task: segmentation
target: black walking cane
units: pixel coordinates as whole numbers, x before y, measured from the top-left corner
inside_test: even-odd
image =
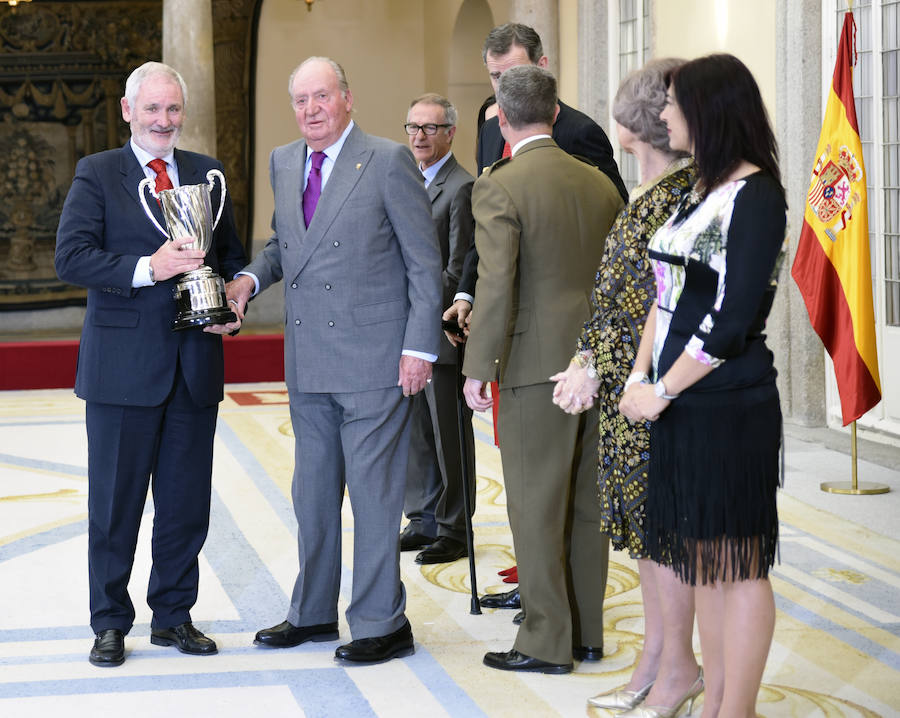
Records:
[[[472,505],[470,493],[470,484],[468,456],[468,448],[465,438],[465,422],[462,367],[463,361],[463,343],[459,342],[457,346],[457,405],[458,431],[463,487],[463,492],[467,550],[468,555],[471,591],[471,602],[470,615],[482,615],[477,592],[474,547],[474,535],[470,508]],[[464,330],[454,321],[443,321],[442,325],[445,330],[463,339],[465,338]]]

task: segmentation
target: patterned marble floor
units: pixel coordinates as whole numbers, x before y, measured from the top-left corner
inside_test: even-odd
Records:
[[[613,554],[606,600],[606,656],[601,663],[583,663],[569,676],[517,675],[483,668],[483,652],[510,648],[515,633],[510,610],[471,616],[467,562],[420,568],[407,553],[401,559],[416,647],[414,656],[374,666],[346,667],[333,662],[334,643],[316,643],[278,652],[252,647],[253,632],[283,620],[296,568],[290,486],[293,445],[283,384],[228,386],[217,431],[211,530],[201,558],[201,590],[193,621],[217,639],[221,652],[215,657],[192,657],[149,644],[149,611],[143,601],[149,573],[149,520],[142,531],[131,589],[138,611],[135,628],[125,641],[129,659],[120,669],[95,669],[86,660],[92,637],[87,624],[86,527],[87,480],[83,404],[68,391],[0,392],[0,716],[11,718],[56,715],[78,718],[103,713],[142,716],[408,716],[606,716],[585,706],[587,696],[624,684],[641,647],[642,617],[636,565],[621,554]],[[765,718],[804,716],[900,716],[900,530],[896,526],[900,468],[867,467],[872,479],[890,483],[895,489],[888,497],[849,497],[824,504],[816,486],[844,463],[839,453],[787,436],[787,489],[779,496],[782,525],[781,561],[773,576],[778,612],[775,636],[757,709]],[[476,527],[477,578],[480,592],[506,590],[495,572],[514,563],[506,518],[499,455],[490,443],[488,419],[476,416],[478,472]],[[343,601],[351,580],[352,517],[345,502]],[[842,507],[852,505],[856,521],[847,519]],[[872,525],[889,527],[880,534]]]

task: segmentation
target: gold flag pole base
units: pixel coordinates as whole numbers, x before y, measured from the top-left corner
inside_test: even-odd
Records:
[[[845,482],[836,481],[834,482],[821,482],[820,489],[826,492],[840,494],[866,495],[889,493],[890,489],[887,485],[870,482],[857,482],[855,486],[853,482]]]
[[[878,483],[858,481],[857,462],[858,457],[857,448],[857,424],[854,420],[851,425],[851,473],[852,481],[848,482],[837,481],[833,482],[823,482],[819,485],[821,490],[830,493],[856,495],[870,495],[887,493],[891,490],[888,485]]]

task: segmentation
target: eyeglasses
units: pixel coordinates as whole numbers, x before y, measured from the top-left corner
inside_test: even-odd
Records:
[[[431,136],[436,134],[439,128],[448,128],[454,126],[450,124],[430,124],[420,125],[412,123],[407,123],[403,125],[406,132],[409,136],[414,136],[421,130],[426,135]]]

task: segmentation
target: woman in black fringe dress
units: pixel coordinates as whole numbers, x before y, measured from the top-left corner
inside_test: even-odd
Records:
[[[748,69],[734,56],[721,54],[700,58],[672,71],[667,104],[660,117],[668,126],[671,147],[693,153],[699,178],[694,190],[648,245],[657,283],[657,299],[648,316],[629,387],[619,407],[631,421],[651,420],[649,487],[646,511],[647,548],[652,560],[671,567],[694,591],[705,678],[703,718],[755,716],[755,703],[774,629],[774,597],[768,575],[776,554],[778,527],[775,495],[780,479],[781,414],[772,356],[763,334],[785,248],[786,206],[778,168],[776,143],[756,84]],[[620,716],[674,716],[683,703],[692,698],[689,692],[665,706],[643,705]]]

